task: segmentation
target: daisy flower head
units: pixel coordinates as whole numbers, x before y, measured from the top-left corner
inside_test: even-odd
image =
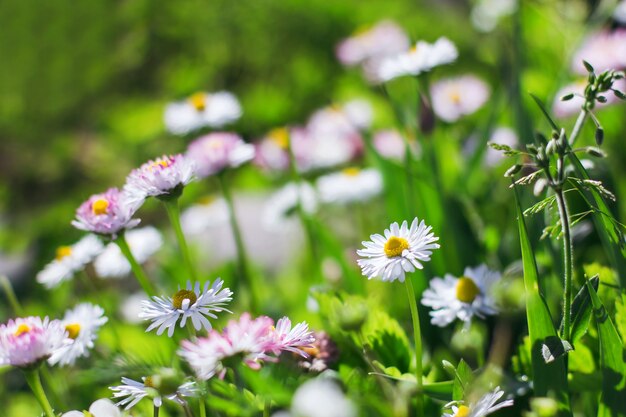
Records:
[[[451,408],[451,413],[444,413],[442,417],[484,417],[502,408],[512,406],[514,402],[512,399],[506,400],[499,403],[498,402],[504,394],[504,392],[498,385],[494,390],[483,395],[477,402],[466,405],[453,405]]]
[[[332,379],[320,376],[306,382],[299,387],[294,394],[291,406],[291,412],[293,416],[320,417],[356,417],[358,413],[356,406],[344,393],[339,384]]]
[[[76,219],[72,221],[72,225],[78,229],[115,238],[118,233],[126,229],[130,229],[139,224],[140,220],[132,218],[139,207],[139,205],[136,201],[132,201],[127,194],[116,188],[111,188],[103,193],[93,195],[78,208],[76,212]]]
[[[242,111],[240,103],[233,94],[225,91],[211,93],[199,92],[192,95],[185,100],[168,104],[165,110],[164,119],[167,130],[176,135],[183,135],[204,127],[214,127],[218,128],[235,121],[241,117]]]
[[[115,404],[128,410],[137,404],[138,402],[147,397],[152,399],[154,407],[162,407],[163,398],[183,404],[185,403],[183,397],[196,397],[200,391],[195,382],[189,381],[179,385],[175,383],[178,378],[174,370],[170,369],[164,369],[161,373],[146,377],[142,377],[141,382],[125,377],[121,378],[122,385],[108,387],[113,393],[113,397],[121,400]]]
[[[89,349],[93,349],[99,328],[107,322],[108,318],[104,316],[104,310],[99,306],[88,303],[83,303],[78,305],[73,309],[66,312],[63,319],[60,320],[72,342],[55,351],[48,361],[51,365],[58,364],[62,366],[74,364],[77,358],[81,357],[85,357],[89,355]]]
[[[223,288],[224,281],[218,278],[213,284],[207,281],[201,290],[200,283],[196,282],[194,288],[189,280],[185,289],[180,289],[171,297],[159,297],[155,296],[150,300],[142,302],[142,311],[139,318],[152,321],[146,331],[156,330],[157,335],[161,335],[164,331],[168,329],[168,337],[172,337],[176,326],[180,318],[180,327],[184,327],[189,318],[196,330],[206,329],[211,330],[212,326],[207,317],[217,319],[216,313],[224,311],[231,312],[223,307],[232,300],[232,291],[228,288]]]
[[[318,178],[316,185],[321,201],[325,203],[346,205],[347,204],[367,201],[380,194],[383,188],[383,182],[381,173],[375,169],[361,169],[354,167],[346,168],[341,171],[325,175]]]
[[[427,72],[438,66],[454,62],[458,56],[458,52],[455,45],[445,37],[441,37],[435,42],[431,44],[424,41],[418,41],[414,47],[407,51],[383,60],[378,67],[377,76],[380,81],[385,82],[403,76],[416,76],[424,72]]]
[[[288,169],[290,164],[289,149],[290,133],[290,129],[286,127],[271,129],[264,138],[255,144],[255,152],[254,163],[258,166],[265,170],[272,171],[284,171]]]
[[[263,209],[262,218],[263,224],[269,229],[280,230],[296,211],[299,203],[304,213],[309,214],[316,213],[318,206],[318,197],[314,188],[307,182],[302,181],[298,184],[294,183],[288,183],[269,197]]]
[[[141,228],[133,229],[125,233],[125,238],[135,259],[141,264],[145,263],[148,259],[162,247],[163,242],[163,238],[160,232],[155,228],[151,226]],[[117,244],[109,243],[102,253],[94,260],[94,267],[97,275],[103,278],[121,278],[126,276],[131,272],[131,267],[127,259],[122,253]]]
[[[76,410],[67,412],[61,415],[61,417],[83,417],[87,416],[92,417],[122,417],[122,414],[118,407],[111,401],[108,399],[99,399],[92,403],[89,408],[88,412],[78,411]]]
[[[435,83],[431,86],[432,107],[436,115],[442,120],[449,122],[454,122],[464,116],[472,114],[482,107],[489,97],[490,91],[488,85],[483,81],[472,75],[465,75],[463,76],[443,79]]]
[[[373,145],[377,153],[386,158],[401,161],[404,159],[406,150],[406,142],[402,135],[396,129],[388,129],[384,130],[380,130],[374,133],[372,141],[373,141]],[[414,153],[418,153],[418,144],[414,141],[410,141],[410,148]]]
[[[469,325],[473,316],[483,318],[487,315],[493,315],[498,313],[495,302],[490,293],[493,285],[501,276],[499,272],[490,270],[484,264],[474,268],[466,267],[463,276],[457,278],[447,273],[444,278],[435,278],[431,280],[429,288],[424,291],[421,303],[433,309],[430,313],[431,317],[431,323],[440,327],[444,327],[451,323],[457,318]]]
[[[192,163],[180,154],[175,155],[163,156],[147,162],[140,167],[134,170],[128,175],[124,189],[131,199],[141,201],[148,197],[165,197],[169,195],[177,195],[181,192],[182,188],[194,179]]]
[[[359,30],[352,36],[341,41],[336,48],[336,56],[343,65],[348,66],[353,66],[399,53],[407,49],[410,45],[409,38],[402,28],[392,21],[384,20],[369,28]]]
[[[255,154],[255,149],[253,145],[245,143],[241,137],[235,133],[221,132],[216,132],[208,134],[197,139],[189,145],[186,156],[195,164],[195,173],[198,177],[203,178],[220,172],[228,168],[235,168],[253,159]]]
[[[299,323],[292,327],[290,319],[285,317],[278,320],[274,329],[270,332],[270,336],[272,345],[270,349],[276,355],[283,351],[289,351],[304,357],[308,357],[308,353],[306,353],[305,348],[311,348],[315,338],[313,332],[309,330],[309,325],[305,322]]]
[[[222,197],[216,198],[212,196],[208,196],[201,199],[195,204],[186,209],[181,215],[181,222],[182,228],[185,234],[195,235],[199,235],[214,227],[217,227],[226,224],[229,220],[228,208],[225,200]]]
[[[384,235],[376,234],[370,236],[371,241],[361,242],[366,248],[357,250],[357,254],[363,258],[356,261],[368,279],[379,278],[385,281],[393,281],[397,280],[404,282],[406,272],[412,272],[423,267],[422,263],[430,260],[432,250],[439,248],[439,244],[435,243],[439,240],[432,231],[432,227],[415,218],[409,227],[407,221],[403,222],[401,226],[396,222],[384,231]]]
[[[24,368],[35,366],[52,356],[56,351],[71,342],[63,325],[57,320],[50,321],[47,317],[43,318],[31,317],[11,319],[5,324],[0,324],[0,364]]]
[[[88,234],[72,246],[61,246],[57,248],[55,259],[44,267],[44,269],[38,273],[36,278],[38,282],[48,288],[54,288],[64,281],[72,278],[75,273],[81,270],[103,251],[104,247],[102,243],[98,237],[92,234]]]

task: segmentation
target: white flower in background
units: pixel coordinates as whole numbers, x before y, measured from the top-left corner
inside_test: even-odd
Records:
[[[383,182],[381,173],[375,169],[360,169],[352,167],[344,169],[342,171],[325,175],[318,178],[316,185],[320,198],[321,202],[326,203],[347,204],[367,201],[380,194],[383,188]]]
[[[317,211],[318,205],[318,197],[313,187],[308,182],[300,182],[299,186],[294,183],[289,183],[269,197],[263,209],[262,221],[265,226],[270,229],[280,229],[297,210],[298,202],[300,202],[302,210],[307,214],[311,214]]]
[[[282,171],[287,170],[290,164],[289,149],[290,133],[290,128],[284,127],[273,129],[262,139],[254,145],[256,149],[254,163],[260,167],[267,170]]]
[[[435,278],[431,280],[429,288],[424,291],[421,303],[433,309],[430,313],[431,317],[431,323],[440,327],[444,327],[451,323],[457,318],[469,325],[473,316],[483,318],[487,315],[493,315],[498,313],[494,300],[491,295],[492,285],[501,278],[500,272],[489,270],[484,264],[474,268],[466,267],[463,276],[457,278],[447,273],[444,278]]]
[[[131,251],[137,262],[141,264],[146,262],[150,257],[160,249],[163,243],[163,239],[161,234],[155,227],[148,226],[143,228],[130,230],[125,233],[125,237]],[[98,276],[105,278],[121,278],[127,276],[131,270],[130,264],[117,245],[113,243],[109,243],[106,247],[104,251],[97,257],[94,263],[94,267]]]
[[[0,324],[0,365],[8,365],[25,368],[34,366],[47,359],[55,352],[72,341],[67,336],[65,329],[59,320],[50,321],[47,317],[43,318],[31,317],[11,319],[5,324]]]
[[[473,26],[478,30],[482,32],[490,32],[494,30],[500,20],[505,17],[514,14],[518,7],[518,0],[479,0],[472,9],[470,18]]]
[[[116,405],[127,410],[131,408],[144,398],[147,397],[152,398],[154,407],[162,407],[162,398],[178,402],[180,405],[184,401],[182,397],[196,397],[200,391],[195,382],[186,382],[178,387],[175,392],[168,392],[162,393],[161,390],[168,388],[162,386],[161,382],[162,378],[159,374],[154,376],[142,377],[142,382],[136,381],[129,378],[121,377],[122,385],[109,387],[113,392],[113,398],[122,398]]]
[[[558,118],[565,118],[579,114],[584,103],[584,91],[587,84],[586,79],[568,85],[559,90],[555,96],[552,108],[554,115]],[[612,104],[620,103],[620,101],[612,92],[608,91],[602,95],[607,99],[607,103],[602,103],[596,102],[595,107],[596,109],[600,109]],[[626,90],[626,81],[622,79],[613,83],[613,88],[623,92]],[[571,93],[575,94],[572,99],[565,101],[561,100],[562,97]]]
[[[160,297],[154,296],[151,300],[143,302],[140,318],[152,321],[146,331],[157,329],[156,334],[161,335],[167,328],[168,337],[172,337],[177,323],[180,318],[180,327],[184,327],[189,318],[196,330],[206,329],[211,330],[212,326],[207,317],[217,319],[216,313],[227,311],[223,306],[232,300],[232,291],[228,288],[221,289],[225,281],[217,278],[211,287],[211,282],[206,282],[202,291],[198,281],[193,288],[191,282],[187,282],[186,289],[180,289],[171,297]]]
[[[133,324],[138,324],[144,322],[139,316],[142,310],[142,302],[147,301],[149,297],[142,291],[136,293],[132,294],[124,299],[119,307],[118,312],[123,319],[127,322]]]
[[[489,142],[508,146],[515,149],[518,145],[518,137],[514,130],[508,127],[500,126],[495,129],[491,135]],[[491,167],[495,166],[507,158],[503,153],[503,152],[492,148],[488,146],[484,157],[486,165]]]
[[[147,162],[142,165],[138,169],[134,169],[127,177],[124,190],[132,201],[142,201],[146,198],[151,196],[155,197],[167,195],[177,192],[194,179],[194,170],[192,162],[187,159],[181,154],[165,156]]]
[[[122,413],[119,409],[113,402],[108,399],[99,399],[91,404],[89,408],[88,412],[78,411],[72,411],[62,414],[61,417],[86,417],[84,416],[93,417],[122,417]]]
[[[616,7],[613,14],[613,19],[622,24],[626,24],[626,1],[622,0]]]
[[[215,132],[203,136],[193,141],[188,147],[186,155],[195,165],[195,173],[198,177],[203,178],[220,172],[228,168],[235,168],[253,159],[255,153],[255,149],[253,145],[245,143],[241,137],[235,133],[223,132]]]
[[[200,202],[189,207],[181,215],[181,222],[182,228],[185,234],[194,235],[202,234],[211,228],[219,226],[227,223],[229,219],[228,209],[225,201],[222,197],[218,198],[207,197],[207,198],[200,200]]]
[[[354,99],[343,104],[341,109],[353,126],[360,130],[366,130],[371,126],[373,119],[373,109],[371,105],[367,100],[361,99]]]
[[[438,66],[454,62],[458,56],[458,52],[454,44],[445,37],[441,37],[435,43],[431,44],[424,41],[420,41],[410,50],[395,56],[387,58],[382,61],[378,69],[378,77],[381,81],[385,82],[401,76],[416,76],[424,72],[427,72]]]
[[[370,236],[371,241],[362,242],[366,249],[357,250],[357,254],[363,258],[356,261],[368,279],[379,278],[385,281],[393,281],[397,279],[404,283],[406,272],[412,272],[423,267],[422,262],[429,261],[433,250],[440,247],[436,242],[439,238],[434,236],[431,226],[427,226],[422,219],[421,223],[416,217],[409,228],[407,221],[403,222],[400,227],[395,221],[384,232],[384,236],[376,234]]]
[[[475,403],[470,403],[469,406],[463,405],[455,406],[454,404],[451,408],[452,413],[444,413],[442,417],[484,417],[502,408],[512,406],[514,402],[512,399],[506,400],[496,404],[504,394],[504,393],[499,386],[492,391],[485,394]]]
[[[374,133],[373,140],[373,145],[377,152],[383,157],[400,161],[404,160],[406,149],[406,142],[402,135],[396,129],[388,129],[386,130],[381,130]],[[420,150],[419,145],[416,141],[410,141],[410,148],[413,153],[418,154]]]
[[[626,29],[618,29],[611,31],[607,29],[603,29],[586,37],[582,44],[574,55],[571,64],[572,70],[581,75],[587,75],[587,71],[582,61],[585,60],[593,66],[597,75],[606,70],[613,69],[617,70],[626,68]]]
[[[62,246],[57,248],[55,260],[45,266],[43,270],[38,273],[36,278],[38,282],[48,288],[54,288],[64,281],[72,278],[75,273],[84,269],[84,267],[103,251],[104,247],[98,236],[88,234],[72,246]]]
[[[355,417],[358,415],[357,410],[354,404],[344,393],[339,385],[332,380],[323,376],[321,376],[304,383],[297,389],[293,397],[290,411],[290,415],[294,417]]]
[[[94,347],[94,342],[97,337],[97,333],[102,325],[106,323],[108,318],[104,316],[104,310],[99,306],[88,303],[83,303],[78,305],[73,309],[66,312],[64,317],[61,321],[72,343],[66,345],[55,351],[48,361],[51,365],[59,364],[62,366],[74,364],[77,358],[89,356],[89,350]]]
[[[483,106],[489,97],[490,92],[488,85],[478,78],[472,75],[466,75],[458,77],[443,79],[435,83],[431,87],[431,94],[433,111],[441,119],[447,122],[452,122],[456,121],[462,117],[473,113]]]
[[[352,36],[343,40],[337,45],[336,52],[337,57],[342,64],[348,66],[353,66],[373,60],[378,60],[384,57],[397,54],[409,48],[410,44],[408,37],[401,27],[392,21],[384,20],[372,27],[359,31]]]
[[[167,130],[174,134],[183,135],[203,127],[215,127],[219,128],[240,118],[242,111],[239,101],[232,93],[221,91],[222,92],[210,93],[200,92],[192,95],[187,100],[170,103],[165,110],[164,119]]]

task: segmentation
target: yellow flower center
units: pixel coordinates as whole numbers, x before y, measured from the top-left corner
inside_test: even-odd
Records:
[[[342,170],[342,171],[345,175],[353,177],[358,175],[360,173],[360,169],[356,167],[349,167]]]
[[[460,277],[456,285],[456,296],[458,300],[467,303],[472,303],[476,297],[480,294],[480,290],[476,284],[471,278],[465,277]]]
[[[401,237],[391,236],[387,241],[384,246],[384,252],[388,258],[396,257],[401,255],[403,251],[409,248],[409,245],[407,240]]]
[[[449,99],[455,104],[459,104],[461,101],[461,96],[459,92],[460,91],[453,91],[449,93]]]
[[[71,255],[73,249],[69,246],[61,246],[57,248],[56,253],[56,260],[60,260],[66,257]]]
[[[216,201],[216,197],[213,195],[208,195],[203,197],[202,197],[198,200],[198,204],[205,205],[210,205]]]
[[[72,339],[76,339],[78,336],[80,332],[81,328],[80,324],[76,323],[73,323],[66,325],[65,328],[68,333],[68,337]]]
[[[20,324],[14,334],[16,336],[20,336],[23,334],[30,332],[31,329],[30,326],[29,326],[25,324]]]
[[[151,171],[156,168],[163,167],[161,168],[166,168],[170,166],[171,165],[171,161],[168,159],[160,159],[162,160],[157,160],[152,162],[149,166],[149,170]]]
[[[182,306],[184,300],[188,299],[190,305],[194,304],[197,300],[197,296],[193,291],[182,289],[174,294],[172,304],[175,308],[180,309]]]
[[[92,205],[92,211],[94,215],[101,215],[106,214],[109,206],[109,204],[108,200],[104,199],[99,199],[95,201],[94,201]]]
[[[287,149],[289,146],[289,132],[287,128],[281,127],[282,128],[277,128],[270,131],[268,135],[269,139],[281,149]]]
[[[464,405],[460,405],[457,412],[454,416],[455,417],[468,417],[470,414],[470,408]]]
[[[206,107],[206,103],[207,95],[201,91],[190,96],[188,100],[191,105],[199,112],[204,111]]]
[[[154,384],[153,377],[151,376],[149,376],[144,378],[144,385],[145,387],[156,388]]]

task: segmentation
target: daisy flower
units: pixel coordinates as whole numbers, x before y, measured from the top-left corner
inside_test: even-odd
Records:
[[[88,234],[72,246],[61,246],[57,248],[55,259],[44,267],[44,269],[38,273],[36,278],[38,282],[48,288],[54,288],[64,281],[72,278],[75,273],[81,270],[103,251],[104,246],[98,237],[92,234]]]
[[[225,281],[217,278],[211,287],[210,281],[206,283],[202,292],[198,281],[193,288],[189,280],[185,289],[180,289],[171,297],[154,297],[150,300],[142,302],[142,311],[139,317],[152,322],[146,331],[157,329],[156,334],[161,335],[167,328],[168,337],[172,337],[177,323],[180,318],[180,327],[184,327],[189,318],[196,330],[204,329],[211,330],[212,326],[207,317],[217,320],[216,312],[228,311],[223,306],[232,300],[232,291],[228,288],[221,289]]]
[[[62,414],[61,417],[85,417],[86,415],[92,417],[122,417],[122,414],[118,407],[111,401],[108,399],[99,399],[91,404],[89,408],[88,412],[79,411],[75,410]]]
[[[106,323],[108,319],[104,315],[104,310],[99,306],[88,303],[81,303],[73,309],[66,312],[64,317],[61,322],[67,332],[68,336],[73,342],[66,345],[55,351],[48,361],[51,365],[59,364],[62,366],[74,364],[77,358],[82,357],[87,357],[89,354],[89,349],[93,348],[97,333],[100,327]]]
[[[76,219],[72,221],[72,225],[78,229],[115,238],[120,231],[134,228],[141,220],[132,218],[139,206],[136,202],[131,201],[128,195],[116,188],[111,188],[104,193],[93,195],[78,208],[76,214]]]
[[[357,254],[363,258],[356,261],[368,279],[379,278],[385,281],[393,281],[397,279],[404,283],[406,272],[412,272],[423,267],[422,262],[429,261],[433,250],[440,247],[436,242],[439,238],[434,236],[431,226],[427,226],[422,219],[421,223],[416,217],[409,226],[405,220],[400,227],[396,222],[390,225],[390,228],[384,231],[384,235],[376,234],[370,236],[371,241],[362,242],[366,249],[357,250]]]
[[[24,368],[34,366],[47,359],[59,349],[72,341],[68,338],[64,327],[60,321],[56,320],[50,321],[47,316],[43,320],[39,317],[27,317],[23,318],[10,319],[6,324],[0,324],[0,365],[10,365]]]
[[[228,168],[235,168],[254,158],[255,149],[253,145],[245,143],[239,135],[233,133],[221,132],[216,132],[201,137],[192,142],[188,147],[186,156],[195,164],[195,174],[202,178],[218,173]]]
[[[152,196],[156,197],[179,193],[182,188],[194,179],[192,163],[180,154],[177,155],[163,156],[154,160],[150,160],[139,168],[132,171],[128,176],[123,190],[128,194],[130,199],[137,201],[142,201],[146,198]]]
[[[431,280],[429,288],[424,291],[421,303],[434,309],[430,312],[432,324],[443,327],[451,323],[457,318],[468,325],[474,315],[483,318],[487,315],[497,314],[495,303],[490,294],[492,285],[501,278],[500,272],[489,270],[484,264],[474,268],[466,267],[463,276],[457,278],[447,273],[444,278],[435,278]]]
[[[270,196],[265,205],[262,215],[263,224],[269,229],[281,229],[284,225],[295,212],[299,203],[304,213],[311,214],[317,211],[318,205],[318,198],[315,190],[308,182],[300,182],[299,184],[293,183],[288,183],[279,190]]]
[[[464,405],[453,405],[451,408],[452,413],[444,413],[442,417],[484,417],[502,408],[512,406],[513,404],[513,399],[507,400],[497,403],[504,394],[498,385],[494,390],[483,395],[476,403],[472,403],[468,406]]]
[[[284,317],[279,319],[273,332],[270,332],[270,336],[272,340],[273,345],[270,350],[272,350],[277,356],[282,351],[289,351],[304,357],[308,357],[308,355],[303,348],[311,348],[315,338],[312,331],[309,331],[309,325],[305,322],[299,323],[292,328],[290,318]]]
[[[131,230],[125,233],[125,238],[135,259],[141,264],[145,263],[150,257],[160,249],[163,243],[163,239],[161,233],[155,228],[151,226]],[[94,267],[97,275],[103,278],[121,278],[126,276],[131,272],[131,267],[128,261],[120,250],[118,245],[112,243],[107,245],[103,252],[94,260]]]
[[[410,43],[407,34],[396,23],[386,20],[377,23],[376,25],[370,28],[360,30],[352,36],[341,41],[336,48],[336,56],[343,65],[348,66],[354,66],[372,60],[376,60],[381,58],[399,53],[408,49]]]
[[[211,127],[220,127],[235,121],[240,118],[242,111],[239,101],[232,93],[221,91],[222,92],[211,93],[201,92],[191,95],[187,100],[171,103],[165,109],[164,119],[167,130],[174,134],[183,135],[206,126]]]
[[[314,341],[311,347],[306,347],[302,349],[308,354],[308,358],[301,357],[298,365],[312,372],[321,372],[327,369],[329,365],[336,362],[339,357],[339,353],[337,345],[331,340],[327,333],[323,332],[314,332]]]
[[[592,34],[587,37],[574,55],[571,64],[572,70],[581,75],[587,75],[587,71],[582,61],[585,60],[593,66],[597,74],[610,69],[615,69],[617,70],[626,68],[626,29],[619,29],[612,31],[605,29]]]
[[[378,170],[374,169],[366,169],[362,170],[353,167],[344,169],[342,171],[325,175],[318,178],[316,185],[321,201],[325,203],[347,204],[367,201],[381,193],[383,188],[383,183],[382,176]]]
[[[383,157],[399,161],[404,160],[406,149],[406,143],[404,138],[397,130],[391,129],[381,130],[374,133],[372,141],[374,147],[378,153]],[[410,148],[412,152],[417,154],[419,149],[416,141],[410,141]]]
[[[288,169],[290,162],[289,151],[290,129],[286,127],[272,129],[267,135],[255,144],[255,152],[254,163],[258,166],[266,170],[277,171],[283,171]]]
[[[464,116],[472,114],[482,107],[489,97],[490,91],[486,83],[471,74],[458,77],[443,79],[435,83],[431,87],[431,94],[433,110],[438,117],[447,122],[454,122]]]
[[[320,376],[306,382],[299,387],[294,394],[291,406],[291,415],[299,417],[355,417],[359,414],[354,404],[344,393],[339,385],[331,379]]]
[[[518,8],[518,0],[478,0],[472,9],[470,17],[473,26],[481,32],[490,32],[494,30],[501,19],[514,13]]]
[[[166,384],[162,383],[164,378],[159,375],[152,375],[154,376],[143,377],[141,382],[125,377],[121,377],[122,385],[109,387],[113,392],[113,398],[122,398],[116,405],[128,410],[134,406],[145,397],[152,398],[154,407],[161,407],[163,398],[177,402],[181,404],[185,403],[183,397],[194,397],[198,395],[199,389],[195,383],[191,381],[181,385],[173,392],[167,389]],[[171,392],[160,392],[165,390]]]
[[[435,43],[431,44],[424,41],[420,41],[410,50],[388,58],[384,59],[379,66],[377,76],[381,81],[386,82],[401,76],[416,76],[424,72],[427,72],[438,66],[454,62],[458,56],[458,52],[454,44],[445,37],[441,37]]]
[[[181,222],[182,228],[185,234],[194,235],[199,235],[207,231],[208,229],[222,225],[227,224],[229,220],[228,208],[226,202],[223,198],[206,197],[200,200],[198,203],[191,206],[184,211],[181,216]]]

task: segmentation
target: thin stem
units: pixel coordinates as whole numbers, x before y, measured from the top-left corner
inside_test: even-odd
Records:
[[[416,408],[417,416],[423,416],[423,387],[422,376],[423,372],[422,363],[422,353],[421,332],[419,316],[413,285],[410,277],[406,277],[405,281],[411,314],[413,327],[415,350],[415,355],[416,365],[415,372],[417,388],[416,401],[417,406]]]
[[[237,255],[239,271],[239,276],[242,282],[243,283],[248,285],[251,295],[250,299],[251,309],[255,311],[256,299],[256,292],[253,280],[249,273],[246,251],[235,212],[234,203],[230,188],[226,182],[224,173],[217,176],[227,205],[230,223],[237,250]]]
[[[569,140],[570,146],[572,146],[581,132],[584,125],[587,119],[588,113],[587,109],[582,109],[578,116],[571,134]]]
[[[159,417],[159,415],[160,407],[159,407],[155,405],[154,404],[153,412],[153,416],[155,417]]]
[[[40,404],[46,416],[47,417],[56,417],[42,386],[38,368],[33,370],[25,370],[24,373],[26,380],[34,395]]]
[[[15,293],[11,284],[10,280],[5,276],[0,276],[0,285],[3,289],[14,313],[17,316],[23,316],[23,310]]]
[[[179,247],[188,271],[193,281],[197,280],[197,275],[193,264],[188,246],[181,226],[180,215],[180,210],[178,198],[173,198],[168,200],[163,200],[170,222],[175,232]]]
[[[128,261],[135,276],[140,285],[148,296],[154,296],[156,292],[142,268],[135,258],[131,251],[129,246],[125,238],[124,234],[120,234],[114,241],[118,246]]]
[[[263,417],[270,417],[271,407],[271,400],[267,399],[265,399],[265,404],[263,413]]]
[[[572,299],[572,289],[573,249],[570,230],[569,215],[567,205],[563,191],[559,186],[555,191],[557,204],[562,228],[563,236],[564,266],[564,290],[563,313],[563,329],[561,339],[569,340],[570,334],[571,307]]]
[[[199,409],[200,417],[206,417],[206,409],[205,402],[203,397],[200,397],[199,400]]]

